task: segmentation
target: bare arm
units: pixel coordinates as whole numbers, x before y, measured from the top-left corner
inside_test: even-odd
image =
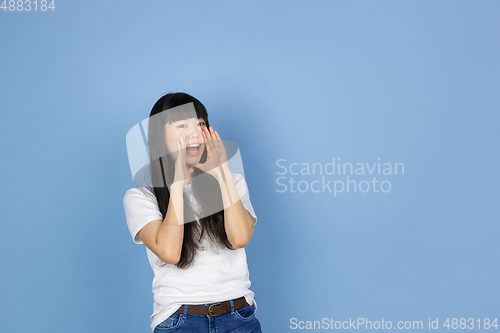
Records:
[[[171,187],[170,198],[166,216],[164,220],[156,220],[149,223],[140,230],[137,235],[146,246],[162,260],[169,264],[176,264],[180,259],[183,241],[184,229],[184,206],[183,193],[184,185],[174,183]]]
[[[247,246],[254,232],[254,224],[249,212],[244,207],[238,193],[230,170],[227,163],[225,163],[221,166],[225,176],[225,182],[220,171],[216,173],[216,177],[219,181],[220,189],[221,189],[224,206],[224,220],[226,233],[229,241],[235,248],[242,248]]]

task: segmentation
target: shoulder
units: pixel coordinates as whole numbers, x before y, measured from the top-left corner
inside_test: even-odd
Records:
[[[233,180],[237,188],[239,188],[241,187],[245,189],[247,188],[247,184],[245,179],[242,174],[232,172],[232,174]]]
[[[245,209],[249,212],[255,225],[257,221],[257,218],[250,200],[249,192],[247,184],[245,178],[240,174],[236,173],[232,173],[234,182],[239,196]]]
[[[246,184],[247,183],[245,178],[242,174],[238,173],[232,172],[233,179],[235,183],[242,183]]]
[[[124,197],[126,198],[136,196],[144,196],[145,194],[145,189],[142,187],[134,187],[136,188],[131,188],[126,191]]]
[[[244,178],[241,174],[233,172],[232,173],[233,180],[235,183],[243,180],[244,182]]]
[[[234,183],[239,195],[241,197],[245,196],[248,192],[248,187],[247,183],[245,179],[241,174],[232,172],[234,173],[232,173]]]
[[[141,186],[139,187],[131,188],[126,191],[123,199],[124,203],[133,200],[150,199],[148,200],[156,199],[152,187],[148,186]]]

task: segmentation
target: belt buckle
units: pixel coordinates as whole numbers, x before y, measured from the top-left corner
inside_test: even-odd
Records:
[[[212,316],[218,316],[222,314],[212,314],[212,307],[217,305],[221,305],[220,301],[219,303],[215,303],[209,306],[208,310],[208,314]]]

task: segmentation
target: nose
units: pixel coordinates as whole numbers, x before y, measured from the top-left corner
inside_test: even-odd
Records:
[[[201,127],[199,126],[191,126],[191,128],[188,134],[188,138],[199,138],[197,137],[201,136]]]

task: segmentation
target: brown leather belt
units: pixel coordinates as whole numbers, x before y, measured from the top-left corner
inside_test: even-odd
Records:
[[[218,316],[227,313],[231,313],[231,305],[229,301],[224,301],[226,302],[215,303],[207,306],[203,305],[187,305],[188,307],[187,314],[205,315]],[[244,307],[248,305],[244,296],[233,300],[234,308],[236,310]],[[175,312],[180,313],[184,313],[184,304]]]

